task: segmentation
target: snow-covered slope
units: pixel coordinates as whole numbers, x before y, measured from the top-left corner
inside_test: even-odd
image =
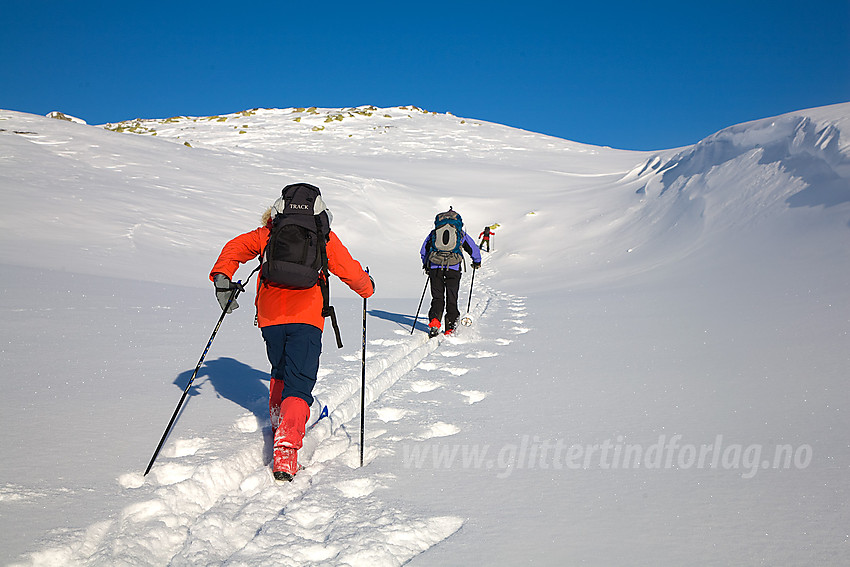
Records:
[[[0,515],[3,560],[40,564],[341,564],[361,565],[506,563],[685,564],[700,556],[700,564],[845,564],[849,557],[843,496],[850,460],[846,439],[850,253],[850,103],[731,126],[689,148],[625,153],[414,108],[258,109],[217,117],[179,117],[97,126],[0,110],[0,243],[3,380]],[[366,468],[358,469],[360,303],[341,285],[333,290],[347,348],[326,343],[317,397],[332,413],[310,429],[302,458],[307,467],[287,488],[274,485],[268,473],[267,365],[249,304],[227,317],[180,419],[150,477],[140,475],[218,317],[207,273],[224,241],[257,225],[263,209],[293,180],[321,186],[341,239],[377,279],[378,295],[370,301]],[[453,205],[473,234],[497,222],[493,246],[469,296],[474,325],[452,340],[430,341],[409,330],[424,281],[417,252],[435,214]],[[671,443],[669,465],[652,466],[651,447]],[[773,459],[776,446],[791,447],[791,463]],[[556,448],[578,447],[583,457],[576,464]],[[643,460],[621,460],[628,447],[642,449]],[[707,451],[701,467],[682,446]]]
[[[566,188],[595,190],[622,175],[643,158],[641,154],[599,149],[496,125],[404,108],[354,111],[306,110],[259,110],[216,118],[177,118],[109,126],[114,129],[148,133],[153,139],[117,134],[97,128],[7,113],[16,123],[5,130],[28,132],[7,137],[21,169],[42,171],[43,175],[7,180],[7,253],[2,261],[41,266],[45,254],[69,259],[67,252],[50,252],[52,229],[65,233],[61,240],[77,248],[74,270],[100,274],[105,268],[122,277],[205,286],[198,278],[235,226],[250,226],[282,187],[293,179],[309,178],[323,189],[335,213],[337,229],[355,246],[375,240],[397,242],[399,250],[416,248],[427,232],[435,211],[453,206],[467,216],[471,229],[506,220],[520,231],[536,230],[537,222],[521,222],[539,213],[550,231],[585,221],[588,213],[579,208],[564,218],[550,197]],[[389,266],[402,262],[384,292],[407,294],[407,274],[414,272],[419,260],[384,246],[371,246],[381,262]],[[23,245],[37,247],[29,259],[13,252]],[[142,202],[157,202],[155,212],[142,214]],[[33,235],[32,222],[38,217],[45,227]],[[527,269],[535,269],[539,258],[528,256]],[[162,266],[151,273],[150,264]]]
[[[850,116],[846,116],[846,104],[833,107],[762,120],[727,128],[693,146],[670,156],[653,156],[629,177],[643,178],[644,184],[638,191],[650,198],[660,198],[668,191],[678,195],[678,200],[697,201],[690,207],[699,207],[705,230],[719,232],[726,228],[760,221],[764,216],[781,214],[788,206],[795,207],[835,206],[850,200],[847,182],[850,171],[850,157],[846,132],[850,126]],[[673,216],[680,216],[688,206],[680,204]]]

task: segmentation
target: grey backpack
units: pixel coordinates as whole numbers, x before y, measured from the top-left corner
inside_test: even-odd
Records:
[[[449,211],[437,214],[435,218],[435,228],[432,232],[430,242],[428,259],[431,264],[443,267],[451,266],[459,264],[464,260],[462,250],[465,234],[463,230],[463,222],[461,216],[450,207]]]

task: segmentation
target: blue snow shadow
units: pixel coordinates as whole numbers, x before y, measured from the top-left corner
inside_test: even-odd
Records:
[[[389,312],[381,310],[372,309],[368,311],[368,314],[373,317],[390,321],[396,323],[400,327],[408,331],[409,332],[414,322],[414,317],[409,315]],[[416,323],[416,328],[427,333],[428,330],[426,317],[423,317],[420,313],[420,316]]]
[[[197,396],[203,394],[198,389],[207,383],[212,385],[217,396],[230,400],[254,414],[262,424],[270,417],[268,404],[270,376],[268,372],[259,371],[237,360],[227,357],[206,361],[200,369],[188,393],[188,397]],[[268,465],[272,459],[274,435],[270,427],[262,427],[264,443],[263,452],[264,464]],[[180,373],[173,382],[184,391],[195,369]],[[185,411],[189,400],[183,404],[180,414]]]
[[[217,396],[230,400],[255,414],[258,418],[263,419],[268,418],[269,375],[268,371],[259,371],[237,360],[227,357],[223,357],[209,361],[205,361],[204,365],[200,368],[188,396],[196,396],[202,393],[197,389],[207,383],[212,385]],[[184,390],[195,369],[179,374],[173,383]]]

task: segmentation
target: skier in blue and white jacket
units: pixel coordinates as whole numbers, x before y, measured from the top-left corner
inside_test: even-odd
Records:
[[[465,262],[462,252],[465,251],[472,259],[472,268],[477,269],[481,264],[481,254],[475,242],[462,228],[462,221],[459,214],[451,210],[438,214],[435,220],[435,229],[431,231],[424,241],[420,251],[423,268],[429,275],[432,300],[428,316],[429,322],[429,336],[436,336],[439,332],[443,315],[445,310],[445,334],[450,335],[454,330],[460,315],[457,303],[462,271],[462,266]]]

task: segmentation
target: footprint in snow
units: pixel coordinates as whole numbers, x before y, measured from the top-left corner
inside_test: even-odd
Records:
[[[440,369],[454,376],[461,376],[469,372],[469,369],[463,368],[458,368],[447,367]]]
[[[441,370],[449,373],[455,376],[460,376],[465,374],[470,370],[468,369],[447,367],[443,367],[438,365],[434,363],[420,363],[417,368],[428,371]],[[458,355],[461,353],[457,353]]]
[[[499,338],[495,340],[496,344],[497,344],[501,346],[506,346],[512,343],[513,341],[509,339]]]
[[[467,358],[486,358],[495,357],[499,355],[493,352],[485,351],[477,351],[479,352],[471,353],[466,355]]]
[[[392,422],[400,420],[408,414],[408,410],[393,408],[382,408],[374,410],[378,419],[384,422]]]
[[[467,398],[467,404],[471,405],[481,401],[487,397],[488,393],[474,390],[470,390],[466,391],[462,391],[461,394]]]
[[[458,433],[462,430],[455,425],[442,422],[437,422],[424,431],[419,437],[419,439],[423,440],[440,437],[447,437]]]
[[[411,388],[414,392],[419,393],[424,393],[429,392],[441,387],[441,384],[439,383],[427,380],[418,380],[411,383]]]
[[[457,351],[446,350],[444,351],[440,351],[440,354],[444,357],[450,358],[459,356],[461,353]]]
[[[528,332],[531,330],[528,328],[520,327],[516,326],[511,329],[513,331],[517,334],[523,334]]]

